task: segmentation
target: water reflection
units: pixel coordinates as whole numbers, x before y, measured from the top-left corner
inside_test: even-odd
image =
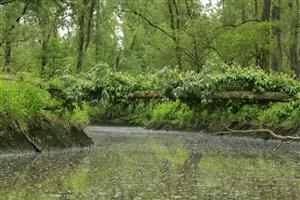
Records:
[[[210,137],[189,133],[179,133],[145,132],[138,128],[126,128],[110,129],[97,127],[91,134],[95,141],[96,146],[90,150],[66,152],[49,155],[32,156],[13,158],[0,158],[0,199],[265,199],[300,199],[300,169],[299,158],[295,157],[300,148],[297,144],[290,149],[283,150],[274,160],[267,147],[262,149],[263,141],[248,141],[241,145],[231,146],[234,141]],[[294,157],[287,156],[287,152]]]

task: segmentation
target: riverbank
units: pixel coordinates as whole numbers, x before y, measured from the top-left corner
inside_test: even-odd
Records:
[[[135,76],[120,72],[116,72],[104,66],[100,66],[96,69],[91,70],[87,83],[78,89],[78,84],[74,90],[74,94],[81,94],[80,98],[76,95],[76,99],[85,99],[90,102],[89,116],[93,123],[99,121],[108,121],[120,124],[139,125],[154,129],[205,130],[211,132],[223,131],[227,127],[238,129],[249,129],[268,128],[279,134],[286,135],[300,135],[300,111],[300,83],[288,75],[266,72],[258,68],[244,68],[237,66],[230,66],[223,64],[207,63],[199,73],[193,72],[180,72],[173,68],[165,68],[154,74],[147,74]],[[274,96],[266,94],[278,94]],[[279,94],[282,98],[277,98]]]
[[[202,105],[188,104],[179,100],[175,101],[169,100],[160,101],[156,100],[148,101],[140,101],[130,101],[122,104],[114,105],[99,105],[95,108],[91,110],[91,114],[92,123],[96,124],[133,125],[143,126],[152,129],[183,130],[195,130],[199,131],[203,130],[210,133],[213,133],[225,131],[227,127],[238,130],[261,129],[269,129],[280,135],[300,135],[300,130],[298,118],[299,109],[297,102],[284,102],[257,104],[230,102],[214,103]],[[246,135],[251,136],[256,136],[266,138],[270,138],[269,133],[255,133]]]
[[[94,142],[85,134],[83,121],[77,116],[81,114],[79,109],[73,111],[63,110],[48,110],[54,105],[58,105],[59,100],[52,97],[50,93],[34,84],[23,81],[0,80],[0,147],[1,151],[21,150],[30,150],[38,152],[54,148],[82,147],[91,145]]]
[[[180,72],[172,68],[165,68],[154,74],[147,74],[134,76],[119,71],[115,71],[105,65],[99,65],[82,74],[76,74],[62,71],[45,82],[42,78],[35,78],[27,77],[22,74],[18,77],[6,77],[0,83],[0,115],[9,118],[0,122],[0,132],[5,133],[2,146],[10,146],[15,144],[18,139],[22,140],[37,151],[41,151],[39,146],[49,146],[68,147],[73,145],[84,146],[89,145],[93,142],[87,138],[82,127],[101,122],[119,124],[144,126],[151,129],[204,130],[211,133],[223,132],[226,127],[239,130],[258,129],[269,129],[280,135],[292,135],[296,136],[300,134],[300,86],[299,82],[288,76],[265,72],[258,68],[242,68],[238,66],[207,64],[199,74],[193,71]],[[258,133],[260,137],[270,138],[270,135]],[[44,131],[44,126],[51,127],[48,131]],[[40,126],[40,120],[48,123]],[[238,98],[237,94],[248,94]],[[40,135],[36,134],[37,130],[44,133]],[[60,134],[54,134],[56,128]],[[75,131],[75,136],[70,133]],[[80,135],[86,139],[80,139]]]

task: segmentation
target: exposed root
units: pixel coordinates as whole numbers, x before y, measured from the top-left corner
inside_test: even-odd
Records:
[[[37,153],[41,153],[42,152],[42,148],[37,145],[29,136],[26,131],[22,129],[18,122],[16,122],[16,124],[18,128],[22,135],[26,138],[27,142],[29,142],[29,143],[34,149]]]
[[[33,148],[37,153],[41,153],[42,152],[42,148],[34,142],[27,132],[26,130],[22,129],[22,128],[18,121],[16,120],[15,120],[6,114],[2,113],[0,113],[0,119],[8,119],[9,123],[10,121],[10,126],[12,126],[12,129],[16,130],[18,132],[23,135],[26,140]]]

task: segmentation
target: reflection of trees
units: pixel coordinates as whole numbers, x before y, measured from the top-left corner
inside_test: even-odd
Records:
[[[30,198],[31,196],[35,196],[39,191],[39,190],[43,188],[43,184],[46,185],[49,192],[54,191],[60,190],[63,184],[64,178],[74,171],[80,164],[88,152],[86,151],[82,151],[80,152],[72,152],[64,153],[57,155],[41,155],[30,157],[16,158],[12,158],[5,160],[0,161],[1,166],[0,175],[1,176],[0,183],[0,194],[4,199],[4,195],[16,195],[19,199],[21,194],[26,196],[26,198]]]
[[[198,192],[199,172],[199,164],[202,157],[201,153],[196,151],[192,150],[187,158],[184,163],[178,166],[174,169],[172,169],[172,165],[165,159],[162,160],[160,166],[160,192],[162,196],[166,199],[172,199],[172,195],[180,197],[179,196],[183,197],[192,196],[196,197],[199,196]]]
[[[197,147],[180,144],[180,141],[174,140],[166,144],[157,139],[145,144],[145,137],[129,139],[123,136],[116,138],[109,138],[105,141],[88,152],[71,152],[50,156],[40,155],[36,157],[32,157],[9,159],[0,159],[0,199],[9,199],[13,195],[11,199],[48,199],[52,194],[63,199],[171,199],[179,198],[184,199],[228,199],[244,193],[251,197],[258,197],[268,199],[287,199],[283,197],[294,197],[299,200],[299,182],[293,181],[291,176],[286,177],[282,181],[281,176],[273,180],[268,179],[278,174],[274,170],[273,162],[264,157],[245,158],[245,156],[229,155],[212,152],[210,155],[206,152],[203,158]],[[295,168],[299,164],[289,165],[295,161],[287,161],[284,165],[276,163],[277,167],[285,171],[294,170],[287,173],[291,175],[300,174]]]
[[[198,195],[197,191],[198,191],[197,187],[199,179],[198,173],[199,171],[199,164],[202,157],[201,153],[196,151],[191,151],[188,158],[185,160],[184,164],[177,169],[177,174],[179,175],[176,181],[176,195],[181,194],[185,194],[189,196],[193,196],[197,197]]]
[[[159,190],[160,188],[160,193],[163,197],[165,199],[171,199],[172,189],[172,179],[171,174],[172,174],[171,170],[171,166],[169,162],[166,160],[162,160],[162,161],[160,164],[160,185]]]
[[[133,199],[141,194],[144,197],[148,195],[150,199],[152,191],[146,191],[147,186],[155,187],[155,183],[157,183],[157,169],[158,171],[157,161],[154,162],[155,157],[147,152],[140,151],[136,145],[131,146],[131,143],[127,141],[125,146],[119,143],[111,144],[110,143],[109,148],[105,147],[92,151],[88,158],[88,162],[85,164],[84,168],[92,170],[92,172],[86,174],[86,189],[94,191],[103,199],[120,199],[124,198],[129,199]],[[155,193],[157,188],[154,188]]]

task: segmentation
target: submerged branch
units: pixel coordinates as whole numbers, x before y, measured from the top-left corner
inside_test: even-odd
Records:
[[[235,130],[228,127],[225,128],[229,131],[225,132],[227,131],[222,132],[223,134],[228,133],[226,134],[233,133],[239,134],[256,133],[266,133],[270,135],[273,139],[283,141],[281,142],[292,141],[300,141],[300,136],[285,136],[274,133],[272,130],[268,129],[261,129],[239,130]],[[279,148],[278,146],[277,148]]]

